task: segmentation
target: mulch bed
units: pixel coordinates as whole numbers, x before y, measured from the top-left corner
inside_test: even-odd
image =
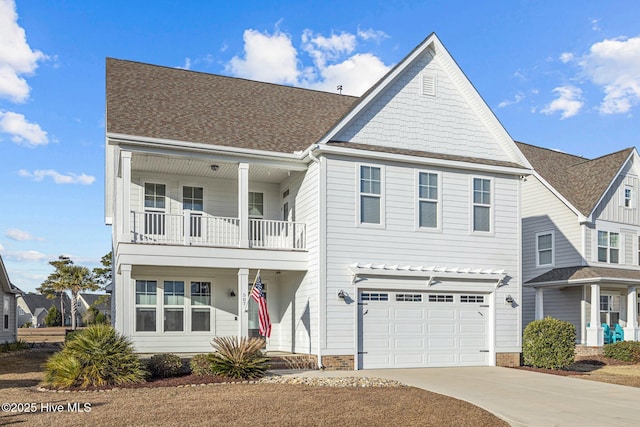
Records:
[[[568,376],[587,375],[591,372],[607,365],[633,365],[633,363],[619,360],[602,356],[577,356],[575,362],[566,369],[555,369],[537,368],[529,366],[524,366],[514,367],[517,369],[563,376]]]

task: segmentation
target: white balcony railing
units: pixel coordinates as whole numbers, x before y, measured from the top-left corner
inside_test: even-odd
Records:
[[[240,247],[240,222],[238,218],[208,216],[188,211],[182,215],[148,211],[146,212],[132,212],[131,226],[132,230],[131,238],[133,243],[154,244],[168,244],[202,246],[229,247]],[[306,227],[304,223],[270,220],[250,219],[248,224],[249,230],[249,246],[254,248],[273,249],[300,250],[306,249]]]

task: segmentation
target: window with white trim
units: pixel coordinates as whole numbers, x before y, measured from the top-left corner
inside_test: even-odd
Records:
[[[621,309],[621,295],[617,294],[600,294],[600,319],[602,324],[606,324],[613,328],[619,322]]]
[[[544,232],[536,233],[536,267],[547,266],[552,266],[554,263],[554,234],[553,230],[548,232]]]
[[[145,183],[144,186],[145,229],[145,234],[161,235],[165,235],[165,220],[166,198],[166,187],[164,184],[150,183]]]
[[[620,233],[605,231],[598,231],[597,252],[598,262],[602,262],[614,264],[619,264]]]
[[[460,298],[460,302],[463,303],[484,303],[484,296],[480,295],[461,295]]]
[[[491,179],[473,178],[473,220],[473,231],[490,232],[491,230]]]
[[[190,282],[191,312],[191,331],[205,331],[209,332],[211,329],[211,301],[212,289],[211,282],[195,281]]]
[[[359,207],[360,205],[359,222],[362,224],[382,224],[382,219],[381,211],[382,207],[382,175],[380,167],[361,165],[359,169]]]
[[[180,332],[184,331],[184,315],[185,293],[184,281],[164,281],[163,286],[163,313],[164,317],[163,328],[163,332]]]
[[[10,325],[9,326],[10,314],[10,301],[9,296],[4,295],[6,296],[3,296],[3,328],[4,330],[8,330]]]
[[[262,219],[264,216],[264,194],[260,192],[249,192],[249,196],[248,201],[249,211],[248,213],[250,218],[255,218]]]
[[[156,325],[157,281],[147,280],[136,280],[136,293],[135,297],[136,309],[136,331],[141,332],[156,332]]]
[[[439,193],[438,188],[438,173],[422,172],[418,172],[418,226],[421,228],[438,228],[438,197]]]
[[[633,208],[634,198],[634,194],[633,187],[628,185],[625,185],[623,191],[623,206],[626,208]]]
[[[361,295],[361,301],[388,301],[388,293],[370,292],[362,292]]]

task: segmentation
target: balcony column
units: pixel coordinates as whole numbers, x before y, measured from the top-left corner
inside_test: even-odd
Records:
[[[544,289],[540,288],[535,288],[535,320],[542,320],[544,317]]]
[[[627,317],[626,326],[624,329],[624,340],[627,341],[634,340],[638,340],[638,327],[637,314],[638,316],[637,307],[638,300],[637,295],[637,287],[629,287],[627,291]]]
[[[132,153],[128,151],[120,151],[120,172],[122,183],[122,194],[118,196],[122,199],[122,215],[121,232],[122,234],[120,240],[125,242],[129,242],[132,240],[131,219],[131,202],[130,204],[131,196],[131,165]]]
[[[249,277],[249,269],[243,268],[238,270],[238,287],[237,291],[238,299],[238,337],[248,336],[248,313],[247,309],[248,305]]]
[[[239,163],[238,168],[238,202],[239,234],[239,246],[242,248],[249,248],[249,179],[248,175],[249,171],[249,163]]]
[[[604,345],[603,329],[600,323],[600,286],[597,284],[591,284],[591,302],[589,323],[589,327],[587,327],[587,346],[596,346],[600,347]]]

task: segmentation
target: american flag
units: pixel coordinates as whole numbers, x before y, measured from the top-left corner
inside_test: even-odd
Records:
[[[258,273],[255,284],[252,291],[251,296],[258,304],[259,330],[260,335],[266,337],[270,337],[271,329],[271,324],[266,302],[266,296],[264,292],[264,288],[260,277]]]

